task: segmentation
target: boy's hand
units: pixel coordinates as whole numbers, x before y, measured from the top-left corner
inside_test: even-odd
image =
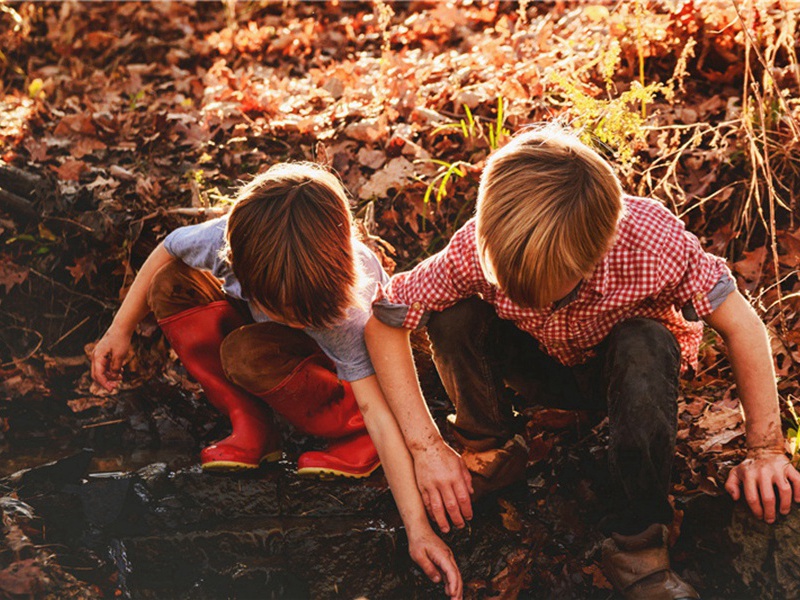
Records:
[[[466,520],[472,519],[472,510],[470,495],[473,491],[470,473],[460,455],[443,441],[439,441],[413,453],[416,478],[423,501],[428,513],[436,522],[440,530],[446,533],[450,528],[448,517],[457,528],[464,528]]]
[[[461,600],[463,593],[463,585],[460,573],[451,550],[428,526],[426,531],[422,535],[414,536],[409,532],[409,552],[412,558],[435,584],[444,580],[445,586],[445,592],[451,600]]]
[[[748,453],[748,458],[732,469],[726,481],[725,488],[736,501],[741,497],[740,488],[744,488],[744,496],[754,516],[772,524],[776,518],[776,498],[775,489],[777,489],[780,513],[785,515],[790,512],[792,501],[800,502],[800,474],[791,464],[782,450],[759,449]]]
[[[91,374],[93,379],[108,391],[114,390],[121,379],[122,367],[130,351],[131,345],[131,336],[118,331],[112,326],[95,346],[91,358]]]

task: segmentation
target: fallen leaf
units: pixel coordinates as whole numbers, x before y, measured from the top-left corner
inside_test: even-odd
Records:
[[[743,280],[743,287],[752,293],[756,290],[760,281],[764,264],[767,254],[767,248],[764,246],[749,252],[744,252],[744,258],[734,263],[733,265],[735,272],[739,274]]]
[[[595,588],[612,590],[614,588],[603,573],[599,565],[593,563],[583,568],[583,572],[588,575],[591,575],[592,579],[592,586]]]
[[[76,398],[67,402],[67,404],[74,413],[79,413],[98,406],[104,406],[110,402],[109,397],[90,396],[88,397]]]
[[[384,119],[379,117],[374,118],[368,118],[352,123],[345,127],[344,134],[352,139],[368,143],[374,143],[386,138],[388,132],[388,128]]]
[[[85,278],[87,282],[91,285],[91,277],[97,270],[94,260],[94,256],[90,254],[83,257],[76,258],[73,265],[65,268],[71,273],[74,283],[78,283],[81,279]]]
[[[80,174],[88,169],[85,163],[81,161],[73,159],[67,159],[60,167],[51,167],[51,169],[57,173],[60,179],[67,181],[79,181]]]
[[[0,283],[5,289],[7,295],[13,287],[22,283],[26,280],[29,272],[28,268],[17,265],[6,258],[0,258]]]
[[[374,170],[377,170],[385,164],[387,159],[386,153],[381,150],[362,147],[359,151],[356,157],[360,164]]]
[[[415,170],[413,164],[405,158],[401,156],[393,159],[384,166],[381,170],[377,171],[359,191],[359,197],[362,199],[369,199],[374,197],[381,198],[387,197],[389,189],[401,190],[412,181]]]
[[[10,595],[27,595],[32,596],[42,591],[44,582],[48,581],[41,568],[37,563],[36,559],[26,559],[14,563],[0,572],[0,590]]]
[[[716,411],[708,410],[703,415],[698,418],[696,424],[710,432],[717,432],[726,429],[736,428],[743,420],[740,410],[726,409]]]
[[[721,447],[733,440],[744,435],[744,428],[742,427],[735,430],[726,430],[710,437],[700,443],[697,446],[701,452],[717,452],[721,451]],[[695,447],[695,444],[690,443],[691,447]]]
[[[86,137],[82,137],[72,146],[71,151],[72,156],[77,159],[80,159],[89,154],[97,150],[104,150],[107,146],[101,141],[95,138]]]
[[[514,532],[520,531],[522,527],[520,514],[516,507],[508,501],[499,497],[498,502],[503,509],[500,514],[505,529]]]

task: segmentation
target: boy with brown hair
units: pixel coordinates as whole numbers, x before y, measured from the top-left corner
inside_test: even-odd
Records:
[[[609,164],[569,132],[552,125],[520,134],[490,157],[481,178],[476,216],[455,234],[446,248],[408,272],[395,275],[376,302],[366,331],[367,343],[381,384],[411,452],[423,501],[443,532],[449,530],[448,519],[459,528],[472,516],[471,498],[524,477],[528,452],[503,389],[508,384],[526,402],[576,409],[605,409],[609,419],[609,465],[613,490],[612,511],[599,525],[607,538],[602,547],[604,571],[625,598],[697,598],[696,592],[670,569],[667,546],[667,526],[674,518],[668,495],[676,432],[679,373],[695,365],[703,328],[701,319],[718,331],[726,343],[746,418],[747,459],[732,470],[725,487],[738,500],[741,487],[755,517],[775,521],[777,488],[780,512],[786,514],[800,497],[800,475],[785,456],[772,361],[765,326],[737,289],[723,259],[704,252],[697,238],[684,230],[684,224],[654,200],[625,196]],[[463,449],[460,456],[443,440],[428,411],[417,382],[408,343],[409,330],[427,325],[436,366],[456,409],[452,432]]]
[[[231,420],[232,435],[202,450],[201,465],[206,471],[232,471],[257,468],[261,462],[280,459],[280,435],[273,420],[273,410],[305,433],[330,440],[326,450],[303,453],[298,460],[298,474],[324,474],[357,478],[369,476],[381,463],[407,530],[411,556],[434,582],[444,581],[448,596],[461,597],[461,579],[451,551],[433,532],[415,484],[412,462],[397,424],[381,392],[365,346],[363,331],[377,286],[389,280],[375,255],[355,237],[347,196],[337,177],[309,163],[292,163],[273,166],[242,189],[229,215],[200,224],[175,229],[150,255],[138,273],[113,322],[92,353],[92,377],[110,391],[118,385],[134,329],[150,310],[189,374],[201,384],[208,400]]]

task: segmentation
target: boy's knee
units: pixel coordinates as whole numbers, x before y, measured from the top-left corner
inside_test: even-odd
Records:
[[[468,298],[443,311],[434,313],[430,317],[427,327],[429,336],[434,346],[454,346],[459,347],[475,339],[476,335],[495,314],[494,308],[489,304],[478,298]]]
[[[276,323],[258,323],[240,327],[232,332],[224,339],[220,348],[220,358],[226,377],[235,384],[253,393],[262,393],[274,388],[290,375],[303,360],[319,351],[315,342],[304,333]]]
[[[614,327],[608,337],[609,351],[615,359],[640,364],[643,360],[661,365],[678,367],[680,362],[680,347],[674,335],[660,322],[645,318],[634,318],[622,322]]]
[[[189,268],[183,262],[176,260],[171,260],[164,265],[154,274],[147,291],[147,300],[150,307],[157,319],[162,319],[174,314],[173,308],[176,285],[185,274],[185,270]]]

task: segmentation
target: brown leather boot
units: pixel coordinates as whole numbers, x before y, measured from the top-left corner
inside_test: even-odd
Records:
[[[662,600],[699,599],[699,594],[670,568],[668,549],[668,530],[665,525],[656,523],[652,525],[640,534],[627,536],[614,533],[602,543],[602,567],[605,574],[617,590],[627,600]]]
[[[473,502],[489,493],[506,487],[524,479],[528,460],[528,447],[523,437],[519,433],[505,443],[502,447],[483,449],[479,446],[473,450],[474,444],[465,443],[461,455],[472,476],[473,492],[471,498]],[[457,434],[456,438],[460,441],[466,441]]]

